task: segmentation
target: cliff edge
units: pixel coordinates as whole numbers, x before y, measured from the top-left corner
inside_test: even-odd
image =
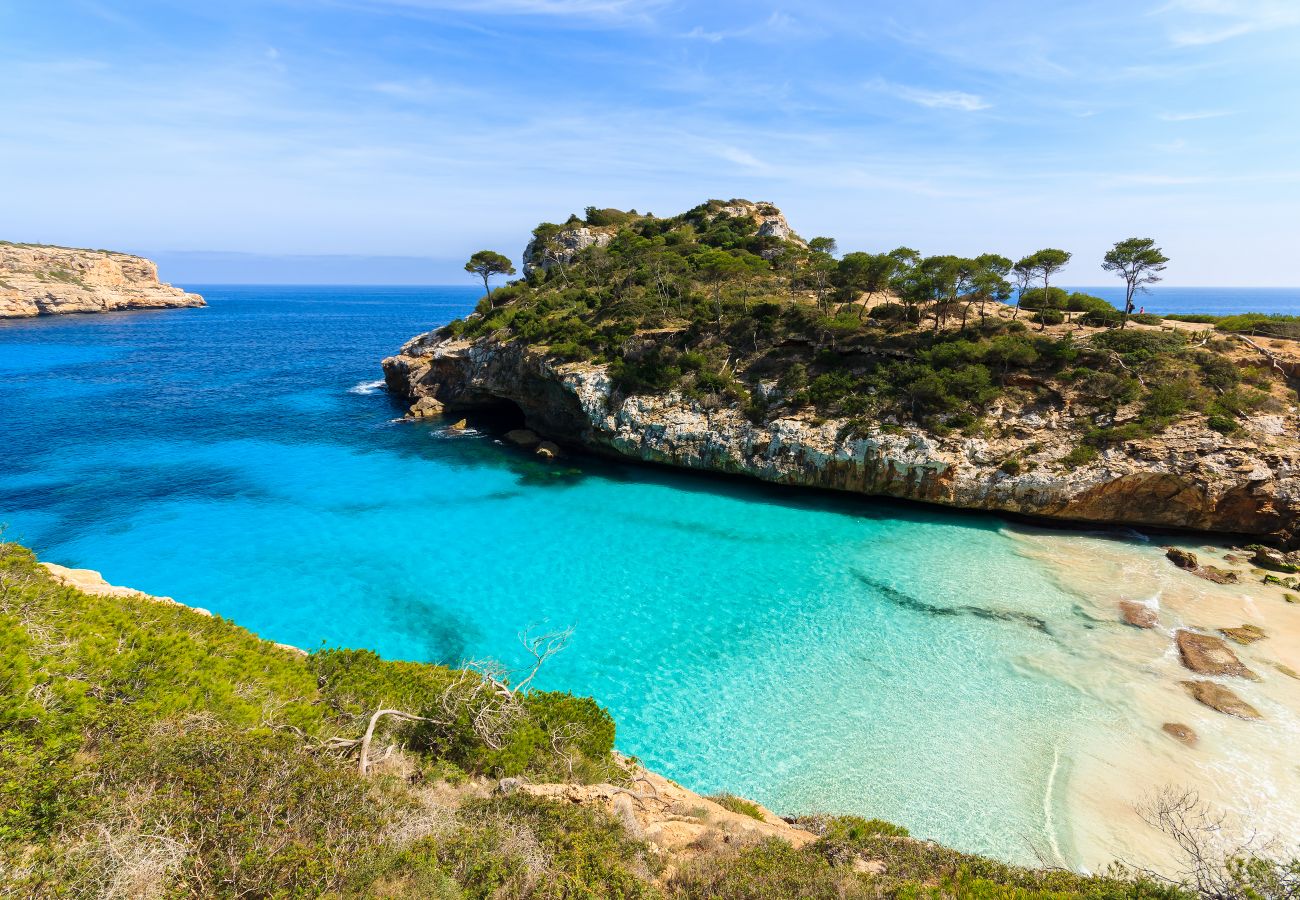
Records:
[[[203,297],[159,281],[155,263],[141,257],[101,250],[89,250],[0,242],[0,319],[45,315],[206,306]]]
[[[591,230],[585,223],[539,227],[528,252],[547,242],[549,267],[534,265],[527,279],[497,290],[473,315],[411,340],[383,364],[389,393],[412,402],[413,415],[514,405],[532,430],[548,439],[629,458],[774,482],[1061,520],[1258,535],[1294,544],[1300,519],[1300,415],[1296,391],[1300,342],[1260,341],[1215,332],[1210,326],[1168,321],[1118,323],[1104,315],[1045,315],[1009,307],[995,291],[935,283],[930,259],[910,261],[875,295],[853,279],[854,253],[837,262],[791,234],[771,205],[714,201],[673,219],[639,217],[604,230],[601,242],[568,240],[565,228]]]

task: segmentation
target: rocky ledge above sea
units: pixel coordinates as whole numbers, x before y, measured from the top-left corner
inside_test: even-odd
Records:
[[[389,393],[414,404],[418,415],[516,405],[530,429],[548,439],[598,452],[691,469],[748,476],[771,482],[909,499],[947,506],[1080,522],[1182,529],[1257,536],[1294,546],[1300,517],[1300,444],[1293,415],[1261,415],[1247,422],[1238,435],[1224,436],[1195,421],[1177,423],[1156,436],[1109,447],[1087,464],[1071,467],[1060,464],[1079,440],[1056,409],[1008,406],[994,412],[1003,428],[992,438],[937,433],[911,423],[884,423],[861,432],[842,420],[795,414],[755,424],[738,408],[704,403],[675,391],[660,395],[623,395],[617,391],[604,365],[556,360],[542,347],[490,338],[465,340],[437,331],[416,337],[383,363]],[[1010,457],[1033,462],[1015,472],[1003,463]]]
[[[87,250],[41,245],[0,242],[0,319],[72,313],[88,313],[206,306],[201,296],[159,281],[156,264],[146,258],[104,250]]]

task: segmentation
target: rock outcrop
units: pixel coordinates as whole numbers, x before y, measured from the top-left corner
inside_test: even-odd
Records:
[[[202,296],[159,282],[155,263],[141,257],[101,250],[83,250],[40,245],[0,243],[0,318],[29,317],[43,315],[206,306]]]
[[[1255,680],[1259,680],[1257,675],[1245,666],[1222,639],[1211,635],[1201,634],[1185,630],[1179,630],[1174,637],[1184,666],[1201,675],[1240,677]]]
[[[413,339],[383,364],[389,392],[412,401],[432,396],[452,412],[514,404],[522,411],[528,427],[548,439],[614,455],[685,468],[748,476],[770,482],[895,497],[949,506],[1072,521],[1186,529],[1284,538],[1300,519],[1300,439],[1245,425],[1240,436],[1228,438],[1193,422],[1175,424],[1157,436],[1105,448],[1094,461],[1072,468],[1058,464],[1077,444],[1077,436],[1050,410],[1006,406],[992,412],[1001,438],[941,435],[909,423],[885,423],[862,430],[843,420],[793,414],[756,425],[736,407],[696,400],[679,394],[620,396],[604,366],[556,361],[541,347],[484,338],[468,341],[434,332]],[[1017,454],[1035,463],[1011,474],[999,464]]]
[[[1261,713],[1227,687],[1208,681],[1186,681],[1181,683],[1189,694],[1200,703],[1227,715],[1249,720],[1262,719]]]

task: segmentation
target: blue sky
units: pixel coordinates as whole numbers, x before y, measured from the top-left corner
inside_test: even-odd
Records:
[[[843,249],[880,250],[904,243],[928,252],[1021,254],[1049,244],[1074,251],[1068,283],[1104,283],[1097,262],[1109,242],[1134,235],[1156,237],[1173,259],[1167,284],[1300,286],[1300,0],[1044,0],[685,3],[668,0],[230,0],[219,3],[94,0],[0,1],[0,237],[127,249],[155,254],[173,280],[320,280],[461,282],[460,263],[474,250],[491,246],[517,257],[532,226],[593,204],[673,214],[712,196],[776,202],[803,235],[834,235]],[[340,257],[318,268],[313,255]]]

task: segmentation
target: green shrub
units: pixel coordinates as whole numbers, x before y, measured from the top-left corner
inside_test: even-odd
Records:
[[[1094,461],[1099,456],[1096,448],[1087,444],[1078,444],[1061,459],[1061,464],[1066,470],[1071,471]]]
[[[729,793],[714,794],[708,798],[731,812],[747,816],[760,821],[766,821],[761,809],[757,804]]]
[[[1063,323],[1065,319],[1065,314],[1058,309],[1044,309],[1035,313],[1032,318],[1032,321],[1042,324],[1051,325],[1059,325]]]

